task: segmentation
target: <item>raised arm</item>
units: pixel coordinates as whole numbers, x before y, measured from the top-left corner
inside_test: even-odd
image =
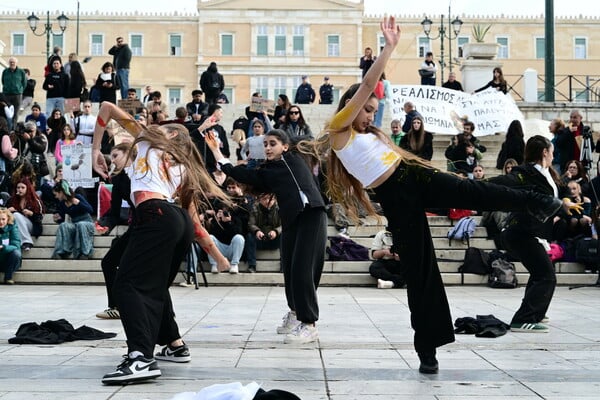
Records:
[[[380,23],[380,27],[382,34],[385,39],[385,45],[377,59],[368,70],[363,79],[357,92],[333,120],[330,126],[333,130],[349,126],[356,117],[373,92],[380,77],[384,71],[385,67],[400,39],[400,28],[396,23],[395,18],[392,16],[383,19]]]
[[[92,152],[93,168],[103,178],[108,178],[108,168],[105,159],[101,152],[101,144],[105,129],[109,121],[114,120],[133,136],[136,137],[143,131],[143,126],[139,123],[129,114],[112,103],[104,101],[99,110],[94,131]]]

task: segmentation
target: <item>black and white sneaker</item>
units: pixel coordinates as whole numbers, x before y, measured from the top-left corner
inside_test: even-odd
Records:
[[[124,355],[124,361],[116,367],[116,371],[105,375],[102,379],[102,383],[107,384],[125,384],[147,380],[156,378],[161,376],[161,372],[156,361],[152,358],[146,358],[140,355],[134,358],[130,358],[129,355]]]
[[[162,348],[161,351],[155,354],[155,358],[159,360],[180,363],[185,363],[191,361],[191,355],[188,346],[184,343],[183,345],[174,348],[168,345]]]

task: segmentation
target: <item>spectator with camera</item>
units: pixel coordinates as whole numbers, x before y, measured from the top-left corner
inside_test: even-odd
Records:
[[[249,231],[246,237],[246,247],[248,266],[251,273],[256,272],[256,250],[275,250],[280,248],[281,222],[278,208],[274,194],[261,194],[251,211],[248,226]]]
[[[32,165],[35,172],[35,181],[31,182],[35,184],[36,188],[40,187],[41,178],[49,174],[49,171],[45,154],[48,144],[48,142],[45,135],[40,132],[33,121],[29,121],[24,124],[18,123],[16,131],[17,135],[14,145],[17,149],[21,157],[26,159],[28,158]]]
[[[218,249],[230,263],[229,273],[236,274],[239,272],[239,263],[243,253],[245,243],[245,239],[243,235],[243,228],[241,219],[231,212],[232,209],[221,203],[212,217],[208,217],[207,227],[210,237]],[[210,255],[208,255],[209,262],[211,266],[211,272],[215,274],[219,273],[216,260]]]

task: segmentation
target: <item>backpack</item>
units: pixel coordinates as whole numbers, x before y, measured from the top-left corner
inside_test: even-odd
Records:
[[[240,116],[240,117],[236,119],[233,123],[232,130],[232,132],[237,129],[240,129],[247,133],[249,126],[249,119],[244,116]]]
[[[384,98],[385,96],[384,85],[382,80],[379,80],[374,91],[375,96],[380,100]]]
[[[213,89],[220,89],[221,84],[220,83],[219,75],[216,73],[212,73],[211,76],[209,87]]]
[[[488,280],[488,286],[492,288],[516,288],[518,284],[515,267],[513,263],[507,260],[506,256],[501,252],[494,252],[490,258],[491,271]]]
[[[474,247],[470,247],[465,250],[465,255],[463,263],[458,269],[461,274],[461,284],[464,284],[464,273],[470,273],[480,275],[488,275],[491,270],[489,263],[489,254],[483,250]]]
[[[582,238],[576,241],[575,257],[575,261],[585,265],[594,267],[595,266],[600,265],[600,254],[599,243],[597,239],[587,238]]]
[[[326,251],[329,256],[329,261],[369,261],[369,250],[367,247],[363,246],[348,238],[340,236],[329,237],[331,246],[326,248]]]
[[[461,240],[465,244],[469,245],[469,240],[473,235],[477,226],[475,219],[471,217],[463,217],[449,230],[447,236],[449,240],[449,246],[452,240]]]

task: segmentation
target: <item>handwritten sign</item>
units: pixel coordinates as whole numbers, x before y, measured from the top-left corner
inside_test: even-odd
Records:
[[[66,145],[61,146],[61,153],[63,157],[63,176],[69,183],[72,188],[75,188],[80,186],[86,188],[94,188],[95,179],[92,176],[92,144],[86,145],[79,143],[78,144]]]
[[[118,100],[118,107],[122,109],[132,115],[134,115],[138,113],[142,108],[142,103],[138,100],[136,100],[122,99]]]
[[[407,102],[412,102],[419,113],[423,116],[426,130],[439,134],[456,134],[462,132],[462,119],[465,115],[475,126],[474,136],[492,135],[498,132],[505,132],[512,121],[517,120],[523,121],[523,116],[511,97],[492,89],[471,95],[471,94],[435,86],[399,85],[392,85],[391,109],[394,119],[400,119],[404,118],[403,104]]]
[[[65,113],[72,112],[80,111],[80,99],[78,98],[66,98],[65,101],[64,105],[64,109]]]
[[[275,107],[275,101],[259,97],[252,97],[249,110],[253,112],[261,112],[264,110],[269,115],[274,115]]]

